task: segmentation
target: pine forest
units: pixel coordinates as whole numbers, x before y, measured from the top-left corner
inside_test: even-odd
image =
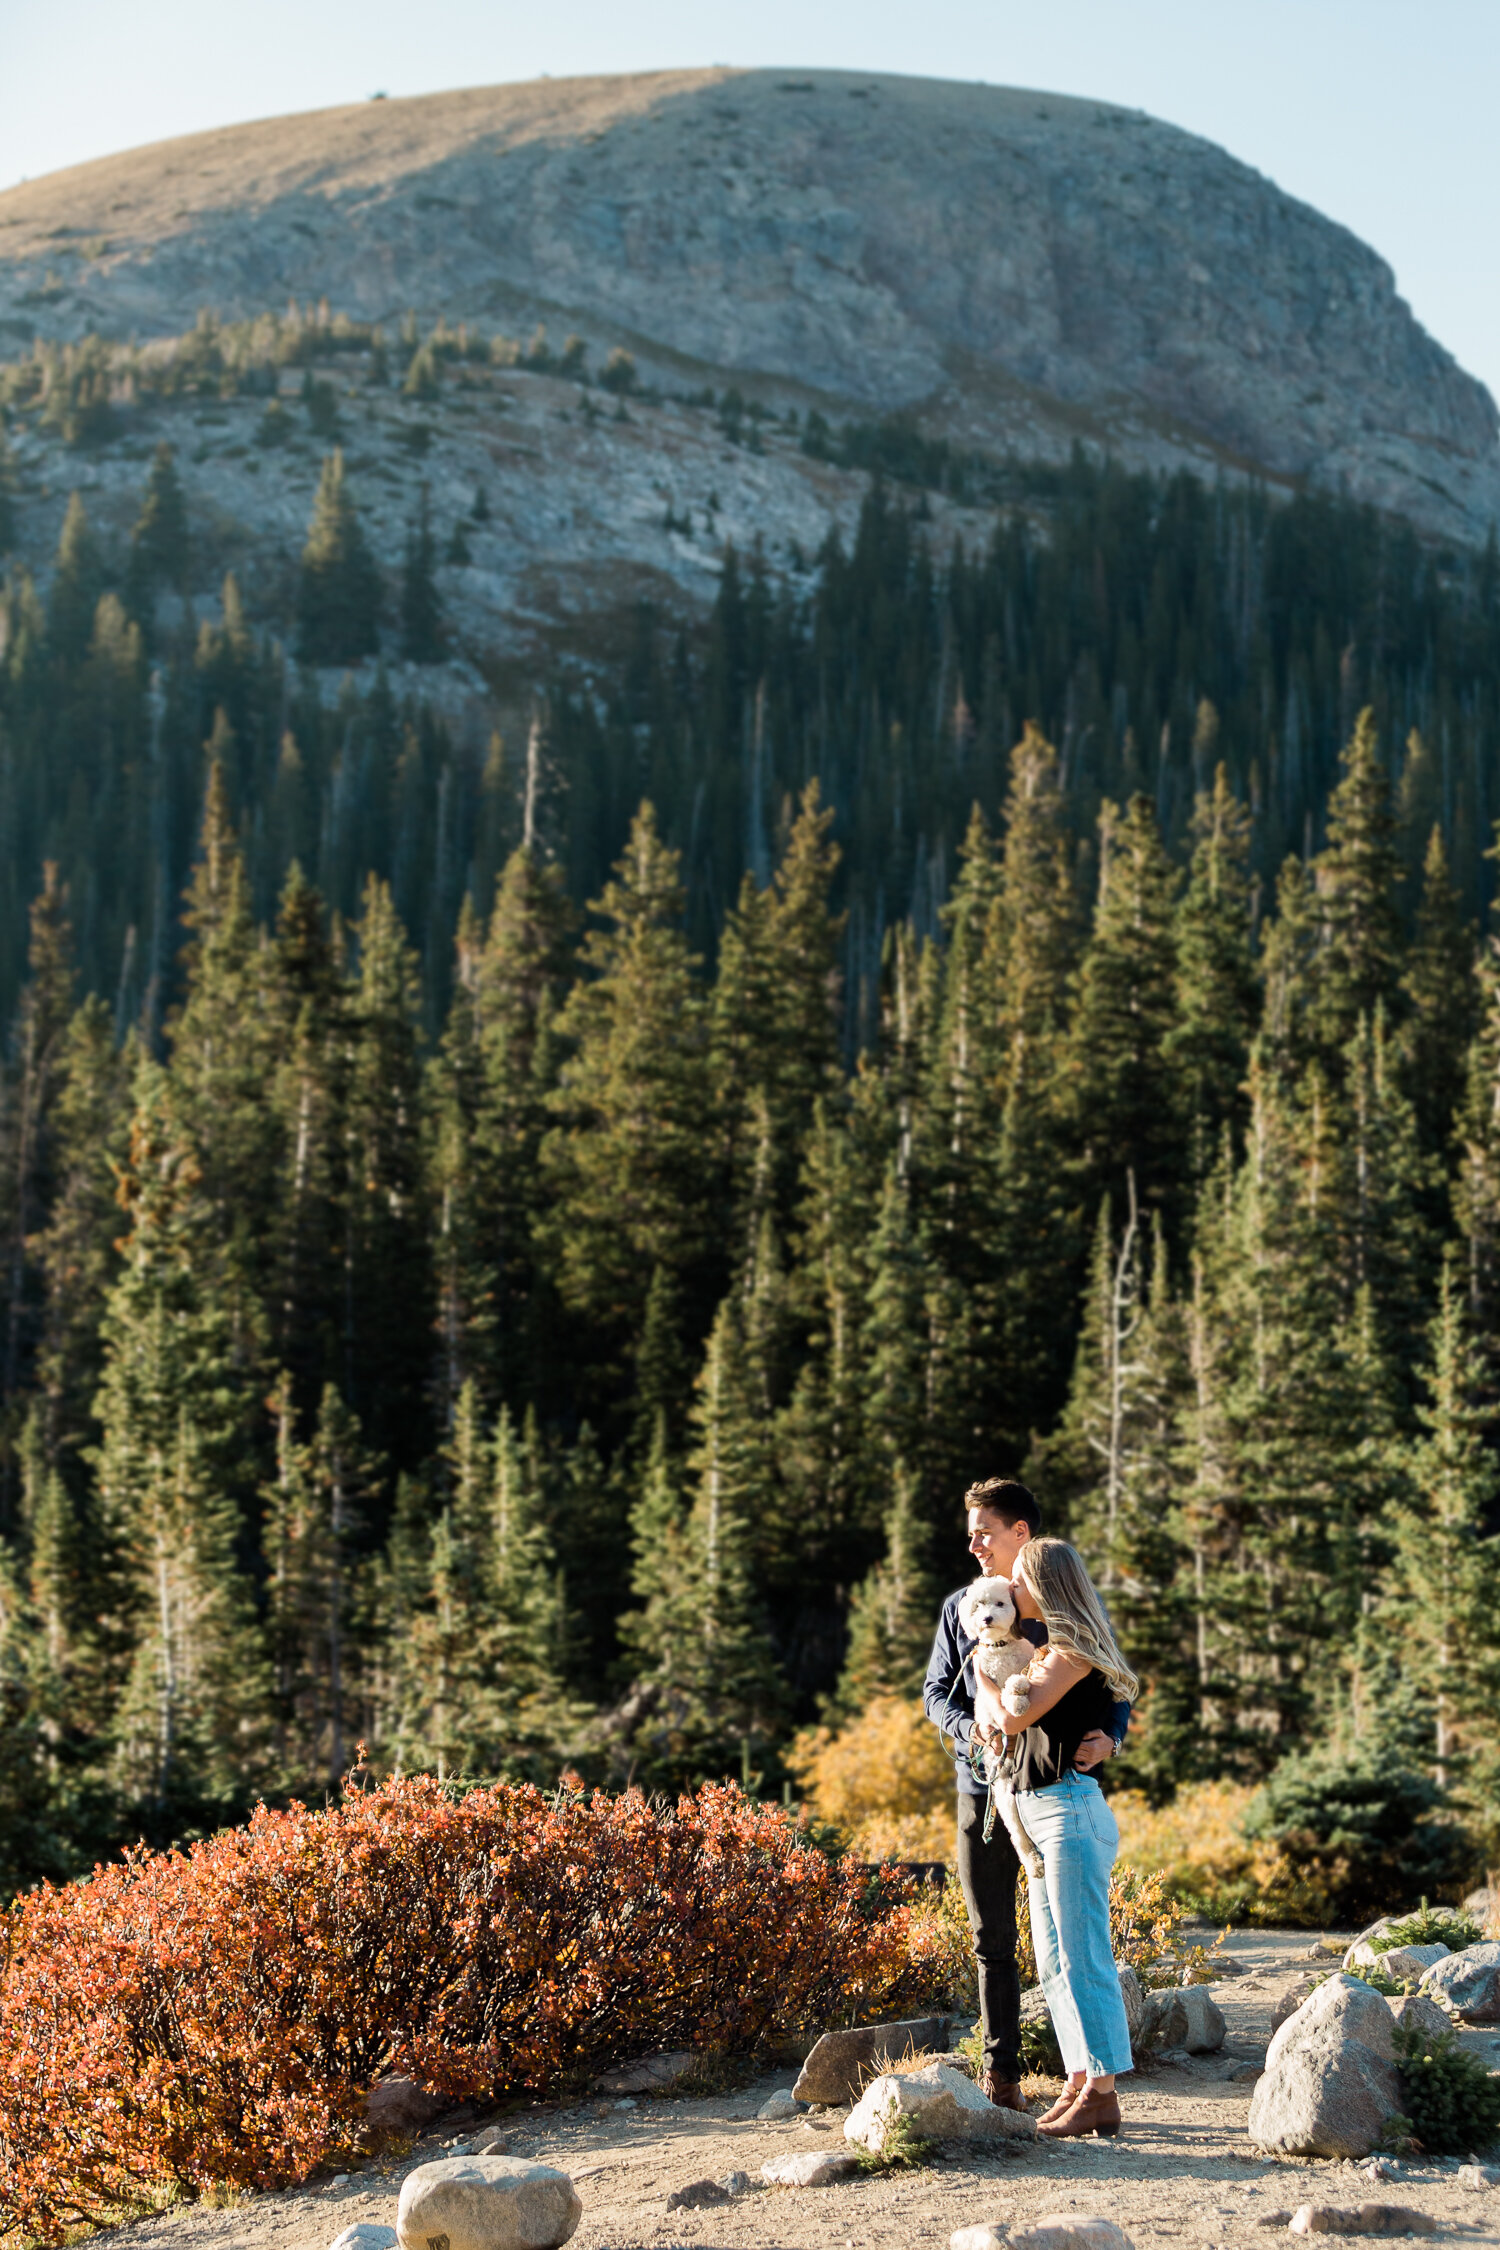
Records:
[[[1376,1744],[1496,1847],[1500,1644],[1500,947],[1490,933],[1500,776],[1500,562],[1434,551],[1365,508],[1089,465],[1048,473],[991,463],[989,545],[936,552],[927,495],[982,469],[889,424],[803,433],[872,473],[857,536],[793,567],[728,550],[713,616],[696,626],[644,605],[593,654],[549,658],[512,723],[469,741],[438,693],[447,526],[423,506],[390,573],[360,531],[358,488],[331,450],[284,615],[202,588],[190,482],[160,447],[128,543],[102,538],[75,492],[53,557],[12,554],[0,616],[0,990],[9,1023],[1,1105],[0,1889],[238,1820],[257,1799],[323,1801],[364,1744],[375,1769],[675,1786],[723,1774],[780,1797],[795,1730],[917,1687],[940,1594],[966,1575],[961,1496],[971,1478],[1018,1472],[1091,1561],[1145,1689],[1121,1773],[1157,1803],[1194,1780],[1254,1781],[1326,1745]],[[0,551],[15,540],[0,433]]]

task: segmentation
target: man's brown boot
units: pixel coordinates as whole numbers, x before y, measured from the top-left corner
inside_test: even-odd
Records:
[[[1097,2134],[1104,2137],[1116,2137],[1121,2127],[1121,2112],[1117,2093],[1113,2090],[1105,2093],[1087,2087],[1079,2093],[1065,2115],[1050,2123],[1039,2123],[1038,2132],[1049,2138],[1071,2138]]]
[[[1024,2112],[1025,2104],[1019,2082],[1003,2080],[992,2068],[986,2067],[980,2071],[977,2082],[980,2091],[991,2104],[998,2107]]]

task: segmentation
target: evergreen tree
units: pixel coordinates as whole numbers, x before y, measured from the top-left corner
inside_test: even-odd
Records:
[[[1398,1599],[1388,1615],[1399,1622],[1401,1638],[1414,1644],[1404,1672],[1421,1685],[1423,1707],[1431,1714],[1435,1776],[1444,1785],[1473,1765],[1481,1796],[1493,1779],[1496,1762],[1488,1726],[1500,1688],[1500,1663],[1493,1628],[1500,1587],[1500,1537],[1494,1528],[1500,1473],[1484,1434],[1494,1418],[1486,1362],[1466,1320],[1461,1279],[1451,1258],[1444,1270],[1422,1381],[1428,1398],[1416,1410],[1422,1433],[1409,1450],[1407,1469],[1393,1513]]]
[[[297,601],[297,652],[304,662],[317,665],[347,664],[378,652],[381,602],[380,576],[347,488],[342,450],[338,449],[324,461],[303,555]]]
[[[429,490],[423,484],[417,515],[407,534],[400,598],[401,654],[407,662],[422,665],[440,663],[445,655],[445,639],[435,573],[435,544],[431,526]]]
[[[749,1395],[738,1307],[732,1295],[720,1308],[707,1346],[693,1413],[696,1442],[688,1464],[695,1491],[685,1519],[675,1515],[664,1449],[655,1446],[634,1527],[638,1548],[647,1534],[676,1550],[677,1567],[668,1578],[655,1562],[637,1562],[637,1585],[645,1591],[644,1607],[624,1621],[621,1634],[639,1667],[635,1681],[636,1755],[661,1785],[738,1771],[770,1744],[784,1697],[773,1653],[757,1611],[750,1566],[755,1516],[771,1472],[766,1432]]]
[[[581,951],[586,978],[574,986],[558,1021],[559,1035],[571,1045],[551,1104],[560,1121],[541,1146],[542,1175],[553,1199],[544,1235],[563,1302],[619,1347],[639,1326],[652,1271],[664,1267],[690,1304],[703,1285],[710,1166],[702,1129],[708,1106],[704,1009],[696,963],[677,926],[681,905],[677,856],[660,843],[653,810],[646,804],[637,816],[614,878],[592,910],[606,926],[589,934]]]
[[[52,655],[66,663],[75,663],[86,654],[93,631],[97,605],[106,587],[102,556],[81,495],[76,490],[70,496],[57,551],[53,582],[48,608],[48,637]]]
[[[1037,1079],[1030,1067],[1034,1048],[1059,1026],[1064,992],[1079,949],[1078,905],[1071,874],[1071,849],[1055,748],[1030,721],[1011,754],[1009,787],[1004,806],[1000,882],[987,948],[987,973],[995,992],[1008,1071]]]
[[[1175,900],[1179,880],[1163,848],[1150,802],[1137,794],[1122,814],[1110,803],[1101,811],[1099,881],[1093,933],[1080,968],[1076,1004],[1065,1051],[1065,1111],[1086,1180],[1106,1186],[1133,1172],[1142,1200],[1152,1206],[1175,1191],[1183,1147],[1177,1080],[1166,1047],[1174,1023],[1176,994]]]
[[[4,429],[0,427],[0,557],[9,554],[14,548],[16,536],[15,481],[14,461]]]
[[[1256,1020],[1257,995],[1251,951],[1249,859],[1252,827],[1248,810],[1232,793],[1224,766],[1218,766],[1212,792],[1198,794],[1193,815],[1194,847],[1187,889],[1178,910],[1176,932],[1176,1020],[1165,1042],[1165,1054],[1180,1076],[1180,1097],[1187,1119],[1195,1170],[1201,1173],[1214,1156],[1223,1127],[1243,1124],[1243,1082]]]
[[[925,1562],[928,1539],[907,1478],[898,1475],[894,1500],[885,1520],[885,1554],[856,1588],[850,1603],[847,1650],[837,1689],[827,1717],[836,1725],[856,1716],[880,1696],[914,1697],[919,1695],[929,1655],[939,1596]]]
[[[30,910],[29,981],[23,996],[14,1041],[15,1062],[9,1127],[4,1146],[8,1216],[6,1329],[2,1389],[11,1397],[29,1370],[37,1314],[34,1267],[34,1238],[54,1196],[54,1120],[74,977],[71,927],[56,864],[48,861],[43,870],[43,889]]]
[[[424,1451],[430,1346],[413,1351],[413,1336],[430,1339],[433,1310],[432,1269],[423,1194],[416,963],[387,887],[372,875],[367,884],[357,930],[359,981],[345,1002],[347,1090],[342,1110],[345,1141],[342,1171],[343,1230],[340,1323],[341,1392],[376,1449],[403,1465],[414,1465]]]
[[[156,448],[141,512],[131,534],[127,581],[131,608],[138,617],[149,620],[150,607],[157,588],[164,585],[179,593],[186,591],[190,574],[191,556],[186,505],[171,445],[163,440]]]
[[[1380,758],[1373,710],[1361,711],[1354,732],[1341,757],[1342,776],[1328,802],[1328,843],[1314,865],[1321,941],[1316,978],[1313,1024],[1326,1049],[1338,1049],[1353,1035],[1359,1016],[1372,1016],[1378,1004],[1390,1008],[1395,1000],[1400,936],[1398,897],[1400,867],[1395,848],[1389,784]]]
[[[1427,847],[1415,929],[1400,982],[1409,1013],[1399,1035],[1402,1078],[1415,1112],[1423,1148],[1446,1157],[1464,1095],[1467,1053],[1477,1028],[1476,931],[1463,913],[1460,895],[1450,876],[1440,827],[1434,825]]]
[[[202,1246],[208,1223],[191,1148],[163,1072],[144,1062],[138,1074],[130,1152],[119,1193],[129,1224],[121,1271],[101,1321],[105,1361],[95,1409],[101,1436],[95,1457],[101,1524],[119,1560],[120,1599],[129,1660],[113,1725],[120,1785],[159,1841],[175,1833],[178,1822],[229,1809],[253,1782],[264,1753],[264,1693],[245,1584],[233,1564],[238,1522],[232,1493],[242,1471],[243,1420],[228,1324],[205,1294]]]

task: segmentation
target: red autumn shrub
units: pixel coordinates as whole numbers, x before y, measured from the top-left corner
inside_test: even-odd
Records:
[[[714,1785],[668,1809],[642,1800],[501,1785],[455,1796],[420,1777],[353,1794],[336,1810],[268,1812],[185,1853],[138,1854],[63,1889],[45,1887],[19,1900],[7,1917],[0,2022],[0,2225],[53,2239],[71,2222],[100,2218],[164,2184],[270,2186],[291,2183],[356,2134],[370,2081],[395,2067],[455,2101],[576,2084],[609,2063],[664,2046],[745,2051],[774,2031],[922,2004],[937,1973],[899,1885],[872,1897],[865,1879],[809,1848],[791,1816]]]

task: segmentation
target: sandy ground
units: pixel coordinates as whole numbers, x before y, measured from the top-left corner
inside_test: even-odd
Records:
[[[842,2111],[816,2111],[789,2123],[761,2123],[755,2110],[775,2086],[790,2083],[785,2069],[727,2097],[645,2100],[623,2110],[601,2099],[506,2113],[504,2152],[542,2159],[570,2171],[585,2205],[575,2250],[734,2250],[754,2244],[793,2250],[892,2250],[914,2244],[942,2245],[958,2225],[1002,2221],[1016,2227],[1051,2212],[1112,2217],[1140,2247],[1153,2242],[1227,2246],[1289,2236],[1266,2220],[1307,2201],[1352,2206],[1371,2199],[1413,2205],[1439,2219],[1441,2236],[1500,2246],[1500,2189],[1478,2194],[1457,2184],[1458,2161],[1402,2163],[1397,2179],[1373,2182],[1357,2164],[1263,2157],[1246,2138],[1249,2101],[1278,1998],[1319,1966],[1308,1958],[1309,1932],[1232,1935],[1223,1948],[1248,1971],[1214,1986],[1230,2028],[1224,2052],[1121,2081],[1125,2128],[1119,2140],[1029,2144],[1007,2153],[953,2153],[920,2172],[868,2177],[817,2190],[759,2189],[722,2208],[667,2212],[666,2196],[694,2180],[740,2170],[755,2178],[768,2157],[842,2144]],[[192,2208],[130,2225],[130,2250],[322,2250],[357,2220],[392,2223],[404,2174],[479,2126],[454,2120],[422,2141],[401,2164],[371,2165],[342,2184],[316,2183],[298,2192],[249,2198],[228,2209]],[[1500,2036],[1471,2029],[1463,2042],[1500,2067]]]

